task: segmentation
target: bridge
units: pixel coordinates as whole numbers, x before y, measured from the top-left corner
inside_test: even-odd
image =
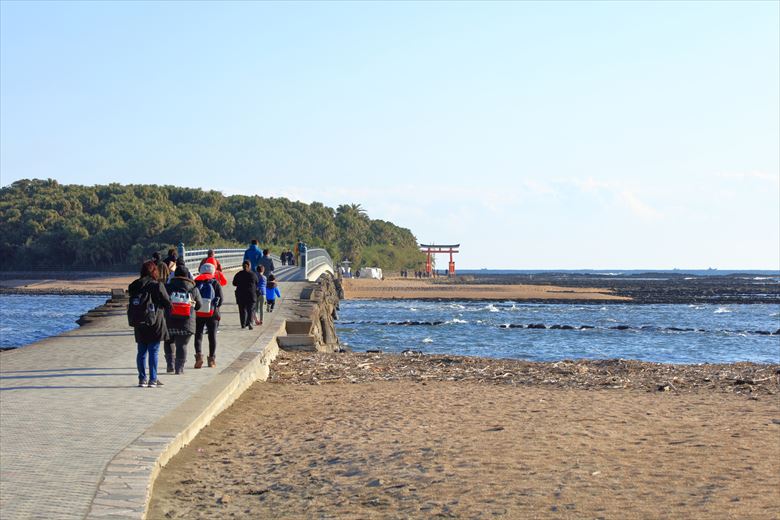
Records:
[[[24,347],[0,353],[0,515],[3,519],[50,518],[64,519],[145,518],[154,480],[162,467],[205,426],[255,381],[264,381],[280,348],[308,348],[320,325],[311,319],[321,303],[312,300],[323,285],[310,282],[325,272],[334,272],[332,261],[323,249],[310,249],[303,266],[282,266],[278,257],[274,258],[282,296],[274,312],[265,315],[263,325],[251,330],[241,329],[233,290],[225,290],[217,346],[217,368],[193,369],[194,347],[190,340],[185,372],[181,375],[166,374],[162,351],[160,357],[162,388],[137,388],[134,332],[127,324],[125,298],[117,297],[93,313],[94,320],[84,326]],[[241,266],[244,250],[217,249],[215,253],[226,271]],[[193,249],[181,255],[193,271],[206,255],[206,249]]]
[[[270,255],[274,263],[275,269],[273,273],[278,281],[293,281],[297,282],[306,281],[314,282],[324,273],[336,274],[336,270],[332,259],[327,251],[321,248],[313,248],[306,251],[304,265],[283,266],[279,255]],[[224,269],[241,268],[246,249],[234,248],[232,249],[214,249],[215,256]],[[185,264],[191,272],[196,272],[202,259],[207,256],[208,248],[203,248],[188,250],[184,244],[179,244],[179,257],[184,258]]]

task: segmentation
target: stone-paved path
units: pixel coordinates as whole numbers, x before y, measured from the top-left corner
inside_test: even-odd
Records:
[[[19,349],[0,353],[0,519],[5,520],[35,518],[48,519],[85,518],[89,512],[107,466],[119,452],[138,439],[153,425],[164,418],[183,429],[189,427],[189,416],[176,417],[176,408],[205,386],[214,383],[217,376],[244,352],[262,350],[293,312],[294,299],[307,284],[290,282],[281,284],[283,299],[273,314],[267,315],[264,325],[252,331],[240,329],[232,287],[226,286],[217,351],[217,368],[193,370],[194,346],[190,340],[187,366],[183,375],[167,374],[161,346],[160,357],[162,388],[138,388],[133,333],[121,312],[66,333]],[[144,513],[134,506],[138,518]],[[204,353],[208,342],[204,337]]]

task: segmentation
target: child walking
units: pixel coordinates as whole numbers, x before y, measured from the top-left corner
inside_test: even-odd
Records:
[[[257,275],[258,279],[257,290],[257,299],[254,310],[254,316],[255,324],[259,326],[263,324],[263,319],[264,305],[267,287],[267,280],[264,274],[265,266],[259,264],[257,267]]]
[[[280,291],[275,280],[275,276],[271,274],[267,276],[266,296],[267,312],[273,312],[274,307],[275,303],[277,297],[281,297]]]

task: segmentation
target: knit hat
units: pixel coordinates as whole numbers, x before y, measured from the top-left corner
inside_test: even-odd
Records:
[[[189,278],[190,276],[189,270],[188,270],[186,266],[177,264],[174,274],[177,277],[182,277]]]
[[[213,275],[215,273],[216,269],[215,265],[207,261],[208,262],[205,262],[200,266],[199,271],[202,274],[209,274]]]

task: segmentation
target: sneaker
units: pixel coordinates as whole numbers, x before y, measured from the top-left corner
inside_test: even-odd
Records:
[[[139,387],[143,387],[147,386],[147,381],[144,379],[139,379],[138,386]]]
[[[164,385],[163,384],[161,381],[157,380],[151,380],[153,381],[149,381],[148,386],[150,388],[160,387]]]
[[[250,324],[249,326],[248,324],[248,329],[251,330],[253,330],[253,326]]]
[[[174,371],[174,367],[172,366],[167,366],[166,369],[166,373],[173,373]]]

